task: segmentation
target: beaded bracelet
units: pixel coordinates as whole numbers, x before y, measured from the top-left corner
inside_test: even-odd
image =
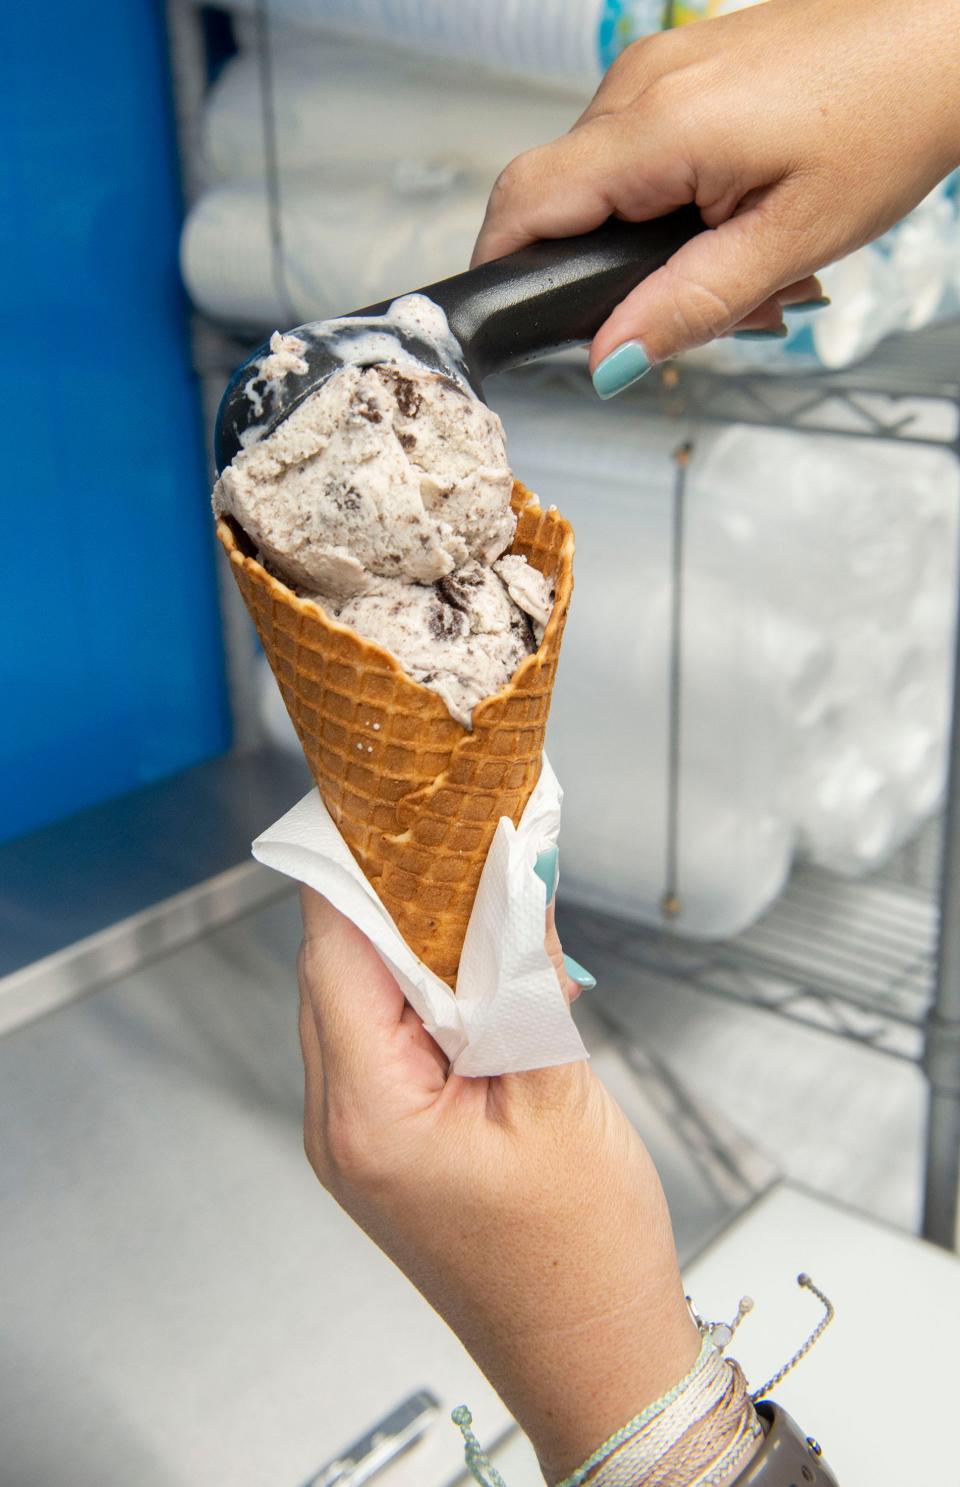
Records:
[[[753,1303],[748,1297],[742,1297],[733,1323],[706,1323],[686,1299],[701,1336],[700,1352],[690,1371],[660,1398],[649,1405],[593,1452],[559,1487],[720,1487],[745,1459],[763,1431],[754,1407],[809,1351],[834,1316],[834,1306],[805,1273],[799,1275],[797,1284],[813,1293],[825,1307],[824,1317],[803,1345],[761,1388],[750,1393],[739,1363],[722,1355]],[[472,1416],[464,1405],[451,1414],[464,1436],[466,1466],[480,1487],[507,1487],[471,1432]]]

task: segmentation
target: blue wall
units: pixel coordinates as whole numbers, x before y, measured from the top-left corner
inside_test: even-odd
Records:
[[[162,7],[154,0],[102,0],[94,7],[63,0],[19,6],[7,33],[0,91],[0,228],[0,406],[3,410],[0,567],[0,840],[224,751],[229,740],[198,391],[189,366],[185,306],[175,259],[181,208]]]

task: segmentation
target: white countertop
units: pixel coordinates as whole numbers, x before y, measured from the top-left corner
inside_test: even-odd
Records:
[[[712,1320],[731,1320],[742,1294],[751,1295],[756,1305],[741,1325],[729,1352],[742,1363],[751,1387],[760,1387],[800,1346],[823,1314],[818,1300],[795,1284],[797,1274],[805,1270],[836,1306],[836,1318],[809,1354],[772,1394],[819,1443],[842,1487],[931,1487],[960,1481],[957,1386],[956,1335],[960,1312],[960,1259],[928,1244],[786,1185],[778,1185],[735,1222],[687,1271],[685,1281],[700,1314]],[[530,1446],[518,1434],[493,1456],[509,1487],[543,1487]]]

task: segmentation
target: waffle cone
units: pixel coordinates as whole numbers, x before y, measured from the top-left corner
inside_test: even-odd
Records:
[[[561,640],[572,593],[573,532],[556,510],[543,511],[529,491],[517,482],[512,493],[518,528],[511,549],[555,581],[555,603],[540,649],[523,662],[506,687],[474,707],[472,731],[453,720],[439,695],[409,678],[391,653],[331,618],[315,603],[300,598],[254,559],[252,543],[230,517],[221,518],[216,527],[324,802],[354,856],[412,950],[448,984],[454,986],[465,933],[487,853],[502,815],[517,824],[538,779]]]

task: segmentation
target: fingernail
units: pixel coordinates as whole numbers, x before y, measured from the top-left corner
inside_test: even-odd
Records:
[[[788,329],[785,325],[774,329],[746,329],[733,332],[734,338],[746,341],[780,340],[786,338],[789,333]]]
[[[829,296],[822,296],[808,300],[784,305],[783,308],[785,312],[796,312],[805,313],[817,310],[828,306],[833,302]]]
[[[569,977],[583,990],[593,990],[597,984],[596,978],[567,953],[563,957],[565,969]]]
[[[535,872],[544,884],[546,891],[546,907],[550,907],[556,893],[558,878],[559,853],[557,845],[551,845],[540,852],[537,857],[535,865]]]
[[[592,375],[593,386],[601,399],[610,399],[644,376],[651,369],[651,363],[641,343],[635,339],[624,343],[602,360]]]

